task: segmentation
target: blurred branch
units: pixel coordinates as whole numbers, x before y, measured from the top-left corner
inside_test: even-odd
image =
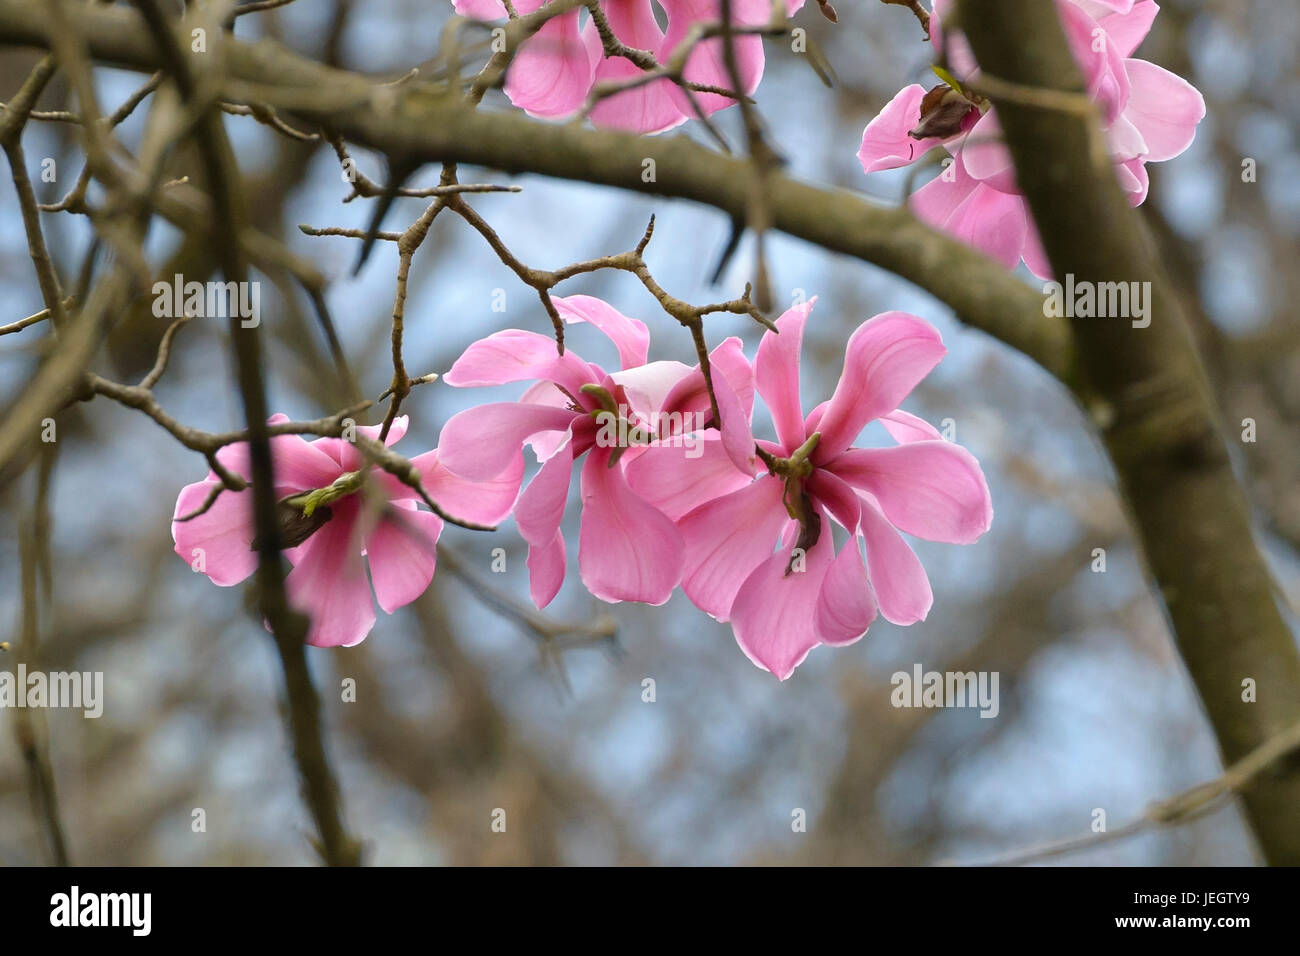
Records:
[[[17,648],[18,663],[37,666],[41,608],[40,587],[43,578],[47,599],[52,583],[49,555],[49,489],[56,452],[55,444],[46,444],[43,449],[36,485],[35,506],[20,532],[21,588],[20,632]],[[45,834],[53,865],[63,867],[71,865],[51,761],[46,722],[42,713],[25,707],[15,709],[15,738],[27,769],[29,795],[33,813]]]
[[[56,330],[60,330],[67,320],[60,285],[45,243],[40,223],[39,209],[27,171],[21,136],[31,109],[53,75],[55,68],[55,59],[51,54],[39,62],[15,97],[6,107],[0,121],[0,141],[9,163],[22,217],[29,252],[37,277],[44,303]]]
[[[754,236],[754,278],[755,300],[762,311],[771,311],[773,306],[766,252],[766,234],[773,217],[767,201],[769,176],[781,166],[782,160],[766,140],[762,122],[754,105],[748,98],[740,97],[738,104],[745,132],[749,165],[746,224]],[[734,89],[742,91],[743,85],[735,43],[738,27],[733,21],[732,0],[721,0],[719,9],[722,22],[721,42],[725,67]]]
[[[326,753],[319,699],[308,668],[304,646],[308,620],[289,605],[284,578],[260,341],[256,328],[244,329],[238,316],[230,317],[230,335],[235,355],[237,383],[248,427],[249,466],[258,549],[257,592],[260,606],[274,637],[282,667],[287,698],[289,728],[305,798],[316,824],[321,856],[329,865],[358,865],[361,861],[361,846],[345,827],[339,788]],[[136,0],[163,69],[171,76],[194,120],[194,132],[207,177],[214,213],[210,220],[212,240],[225,280],[241,283],[248,281],[241,238],[245,217],[239,171],[206,77],[195,73],[157,0]]]
[[[43,309],[31,315],[15,322],[0,326],[0,335],[11,334],[51,318],[51,309]],[[72,306],[73,299],[69,297],[62,300],[63,307],[66,309]]]
[[[556,621],[527,604],[516,600],[509,592],[497,587],[481,574],[474,571],[463,557],[447,546],[438,545],[438,559],[448,570],[462,580],[479,599],[505,617],[521,625],[541,640],[549,642],[571,637],[585,643],[594,643],[613,639],[617,633],[617,623],[610,614],[604,613],[592,622],[572,622]]]

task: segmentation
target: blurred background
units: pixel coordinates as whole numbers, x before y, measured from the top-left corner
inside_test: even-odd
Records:
[[[541,633],[502,613],[502,600],[527,601],[525,550],[511,522],[490,536],[448,527],[442,541],[493,594],[474,589],[444,561],[430,590],[349,650],[308,649],[350,824],[375,864],[908,864],[979,860],[1051,839],[1086,835],[1098,807],[1112,828],[1220,771],[1212,736],[1141,568],[1104,455],[1064,388],[1024,357],[960,323],[936,300],[878,269],[772,235],[768,251],[776,300],[819,294],[804,350],[804,408],[830,397],[850,331],[887,308],[919,312],[940,327],[951,354],[904,407],[952,430],[985,466],[996,509],[993,531],[968,548],[914,542],[936,592],[930,619],[906,629],[879,620],[849,649],[818,648],[785,684],[751,665],[729,632],[677,595],[665,608],[600,604],[577,581],[575,500],[568,509],[569,577],[547,618],[582,625],[612,613],[615,639]],[[316,860],[279,709],[282,692],[273,643],[237,588],[219,589],[173,554],[169,523],[177,491],[207,468],[144,416],[99,398],[61,415],[49,496],[54,595],[39,630],[41,668],[104,672],[106,705],[98,721],[64,710],[45,715],[71,860],[85,864],[308,864]],[[1288,604],[1300,597],[1300,276],[1295,264],[1300,230],[1300,7],[1286,0],[1167,2],[1139,55],[1188,77],[1205,95],[1209,112],[1190,151],[1156,166],[1144,213],[1195,319],[1266,549]],[[838,75],[829,89],[785,41],[770,40],[758,105],[794,174],[899,202],[906,173],[863,175],[855,156],[864,125],[904,83],[925,80],[931,50],[906,8],[842,0],[833,26],[811,4],[796,17]],[[648,264],[671,294],[695,302],[738,296],[754,265],[747,240],[715,288],[708,279],[730,232],[724,216],[695,206],[583,185],[462,168],[462,182],[515,182],[523,192],[470,198],[520,259],[542,269],[631,248],[656,213]],[[327,298],[365,396],[387,387],[396,250],[382,242],[354,280],[355,239],[304,237],[296,225],[365,227],[374,200],[339,201],[350,192],[329,146],[291,141],[244,117],[226,116],[257,222],[334,278]],[[538,302],[462,220],[445,213],[415,258],[406,316],[406,361],[412,373],[444,372],[470,342],[500,328],[550,329]],[[301,0],[237,22],[239,36],[271,35],[298,51],[353,69],[398,74],[433,57],[451,3],[410,0]],[[261,283],[272,409],[312,419],[347,405],[308,303],[297,289]],[[241,425],[223,320],[195,320],[181,332],[157,397],[181,421],[217,431]],[[1115,842],[1062,859],[1085,864],[1251,864],[1256,852],[1234,807],[1184,826]],[[0,711],[0,865],[46,863],[10,711]],[[893,708],[890,674],[923,670],[999,672],[1001,713]],[[691,359],[690,339],[629,274],[603,273],[571,280],[556,291],[598,295],[652,328],[652,358]],[[41,309],[11,187],[0,188],[0,325]],[[30,122],[24,141],[39,200],[54,203],[71,187],[82,164],[71,126]],[[0,616],[20,626],[19,526],[33,512],[36,464],[0,497]],[[421,385],[406,402],[412,428],[397,449],[413,456],[433,446],[442,422],[469,403],[516,398],[522,389],[466,390]],[[136,381],[151,364],[164,327],[145,304],[117,326],[94,368],[111,379]],[[215,268],[204,246],[159,223],[148,240],[158,275],[203,279]],[[65,283],[72,282],[91,237],[84,217],[45,215],[46,235]],[[43,324],[0,339],[0,384],[11,397],[38,357]],[[0,51],[0,99],[13,96],[35,55]],[[98,70],[102,102],[112,109],[142,83],[143,76]],[[613,347],[589,329],[573,328],[569,345],[587,360],[612,364]],[[710,342],[738,333],[752,356],[758,331],[747,318],[709,317]],[[398,199],[384,225],[399,231],[421,214],[427,200]],[[360,170],[383,182],[382,158],[354,149]],[[57,76],[41,108],[75,105]],[[734,109],[716,118],[734,144],[744,142]],[[195,174],[194,155],[179,150],[168,175]],[[118,130],[129,146],[142,130],[143,108]],[[1237,442],[1245,417],[1257,421],[1257,442]],[[57,182],[38,181],[44,157],[55,159]],[[496,547],[507,551],[507,572],[489,572]],[[1255,159],[1258,181],[1242,182],[1243,159]],[[507,811],[506,833],[490,829],[494,809]],[[206,811],[206,832],[191,831],[193,809]],[[1106,572],[1092,571],[1094,548],[1105,548]],[[342,701],[345,677],[356,681],[356,702]],[[494,92],[482,108],[511,108]],[[413,184],[436,184],[432,165]]]

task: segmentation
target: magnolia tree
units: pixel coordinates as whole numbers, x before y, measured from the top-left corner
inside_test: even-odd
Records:
[[[801,382],[804,330],[817,321],[816,295],[774,296],[764,237],[777,230],[885,267],[930,292],[968,323],[1035,359],[1073,393],[1102,436],[1171,626],[1232,769],[1217,793],[1240,791],[1266,858],[1300,863],[1300,830],[1283,819],[1300,797],[1300,775],[1275,763],[1298,742],[1300,666],[1238,492],[1191,337],[1133,208],[1148,198],[1148,167],[1186,151],[1206,114],[1202,95],[1180,75],[1135,55],[1160,11],[1153,0],[898,0],[859,15],[914,20],[928,79],[902,87],[842,150],[860,161],[864,188],[879,171],[914,166],[908,194],[896,209],[787,176],[784,156],[802,144],[772,142],[763,118],[765,54],[782,44],[828,75],[805,25],[840,15],[822,0],[456,0],[435,60],[402,76],[362,76],[234,35],[237,20],[290,2],[167,4],[0,0],[0,42],[48,50],[0,114],[0,129],[45,310],[2,331],[47,325],[51,349],[10,404],[0,436],[0,465],[9,481],[38,453],[41,430],[73,400],[112,400],[148,416],[196,456],[194,474],[177,478],[171,534],[177,556],[223,589],[249,581],[283,662],[293,746],[326,861],[357,862],[324,743],[303,644],[334,649],[384,639],[385,619],[430,588],[446,524],[527,543],[528,601],[544,610],[564,588],[583,588],[602,602],[664,605],[679,588],[700,613],[730,625],[740,654],[783,682],[808,658],[867,638],[878,618],[904,627],[924,620],[953,584],[927,574],[908,539],[970,545],[994,525],[989,483],[975,456],[908,409],[910,394],[949,352],[929,318],[899,310],[860,318],[843,343],[837,383]],[[671,295],[646,265],[655,220],[633,249],[544,269],[523,263],[474,205],[476,194],[518,189],[509,183],[463,181],[461,164],[577,180],[710,205],[753,238],[752,282],[734,299],[694,304]],[[361,267],[376,244],[396,247],[389,386],[375,403],[361,400],[327,306],[320,270],[276,237],[253,229],[224,114],[251,117],[284,136],[331,146],[354,197],[373,201],[369,229],[303,225],[305,234],[353,239]],[[440,375],[408,371],[403,337],[412,260],[436,219],[459,219],[536,298],[531,311],[472,344]],[[251,271],[290,277],[308,294],[354,401],[313,421],[295,421],[267,406],[258,297]],[[184,424],[154,398],[175,340],[193,316],[226,315],[245,427],[217,434]],[[173,321],[139,384],[115,382],[92,372],[97,349],[123,309],[145,298]],[[23,150],[23,131],[37,121],[76,123],[86,171],[61,203],[37,206]],[[223,274],[219,283],[160,274],[143,241],[151,220],[164,219],[210,246]],[[48,251],[48,215],[87,213],[97,241],[79,273],[59,274]],[[429,389],[460,389],[470,405],[443,422],[434,448],[402,440]],[[660,306],[637,318],[579,289],[601,271],[630,273]],[[126,103],[101,103],[94,72],[106,64],[152,74]],[[590,325],[611,344],[600,365],[568,348],[566,330]],[[756,349],[713,332],[709,318],[730,314],[762,326]],[[37,107],[44,88],[62,74],[77,107],[62,117]],[[148,111],[141,147],[129,153],[114,132],[135,110]],[[193,180],[165,180],[163,160],[192,142]],[[387,178],[363,174],[349,151],[356,144],[387,156]],[[396,197],[425,197],[424,214],[391,232]],[[660,358],[671,336],[689,337],[694,363]],[[476,388],[515,386],[516,399],[473,403]],[[566,510],[577,512],[576,577],[563,527]],[[438,186],[410,186],[414,172],[440,163]],[[882,424],[887,446],[862,443],[869,423]],[[557,220],[548,228],[593,230],[600,223]],[[1194,799],[1166,808],[1173,817],[1197,811]],[[1260,685],[1248,703],[1239,690],[1246,678]]]

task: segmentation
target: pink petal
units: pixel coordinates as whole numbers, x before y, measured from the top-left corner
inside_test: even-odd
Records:
[[[225,587],[240,583],[253,573],[257,565],[257,554],[250,547],[255,536],[250,492],[233,492],[228,490],[222,492],[208,511],[186,522],[172,521],[172,532],[175,553],[192,566],[201,555],[205,574],[215,584]],[[211,490],[221,484],[216,481],[201,481],[183,487],[176,502],[174,517],[181,517],[198,509],[206,500]]]
[[[367,463],[365,457],[352,441],[342,438],[321,438],[311,443],[313,447],[323,451],[339,463],[342,472],[357,471]],[[409,416],[399,415],[394,420],[384,442],[385,446],[391,447],[403,438],[409,426]],[[371,426],[355,426],[355,433],[377,442],[383,425]]]
[[[754,370],[743,352],[743,344],[738,337],[732,336],[720,343],[710,354],[711,367],[725,375],[743,409],[747,420],[752,417],[755,392]]]
[[[967,173],[959,155],[944,160],[944,171],[912,194],[907,201],[910,209],[921,220],[931,225],[942,228],[982,185]]]
[[[1119,54],[1124,57],[1130,57],[1147,35],[1159,9],[1154,0],[1139,0],[1126,10],[1102,12],[1100,16],[1095,12],[1093,14],[1099,24],[1107,33]]]
[[[775,322],[779,333],[765,332],[760,342],[754,365],[755,385],[771,413],[779,442],[787,453],[793,452],[805,439],[800,392],[800,358],[803,333],[807,319],[817,300],[813,298],[788,310]]]
[[[394,419],[384,442],[385,446],[392,446],[404,437],[409,427],[409,415],[398,415]],[[356,432],[378,442],[382,427],[381,423],[374,425],[362,425],[356,426]]]
[[[565,577],[566,565],[566,551],[561,529],[572,474],[573,452],[571,441],[565,441],[543,465],[528,487],[520,497],[515,516],[521,535],[529,544],[530,596],[539,608],[547,606],[556,595]]]
[[[679,108],[673,83],[666,78],[639,87],[623,91],[601,101],[590,114],[594,125],[642,133],[660,132],[680,124],[688,118]],[[659,28],[648,0],[620,0],[620,2],[601,4],[614,34],[627,46],[648,51],[657,55],[661,52],[664,35]],[[589,21],[583,29],[583,40],[596,58],[595,82],[616,82],[641,74],[640,67],[621,57],[604,58],[601,42],[593,22]]]
[[[436,567],[437,544],[443,525],[442,520],[432,513],[394,505],[381,519],[366,538],[366,554],[376,599],[380,607],[388,614],[418,598],[430,586]]]
[[[457,387],[477,387],[540,379],[553,381],[577,398],[582,385],[595,381],[588,364],[569,349],[560,357],[554,338],[527,331],[507,329],[471,344],[443,378],[444,383]]]
[[[901,444],[918,441],[942,440],[941,433],[927,421],[900,409],[879,417],[880,421],[893,439]]]
[[[721,423],[721,434],[724,448],[737,470],[747,476],[753,475],[756,469],[755,443],[750,424],[750,411],[745,408],[733,388],[729,377],[722,367],[713,368],[713,390]],[[660,430],[664,438],[671,439],[675,436],[665,433],[676,427],[683,435],[692,432],[703,434],[702,424],[713,419],[707,386],[701,368],[697,366],[681,379],[664,401],[664,407],[672,410],[670,416],[683,416],[680,423],[673,417],[667,418]]]
[[[530,598],[538,608],[546,608],[554,598],[562,585],[566,571],[566,549],[562,532],[558,529],[549,541],[544,544],[529,546],[527,563],[530,573]]]
[[[298,561],[286,579],[286,588],[292,606],[312,617],[306,643],[316,646],[351,646],[363,640],[374,625],[375,613],[370,587],[361,553],[362,544],[358,531],[359,505],[355,498],[341,500],[333,506],[334,517],[313,534],[299,550]]]
[[[963,447],[941,440],[913,442],[889,448],[848,450],[827,465],[828,469],[855,488],[873,495],[890,522],[903,531],[924,539],[952,543],[972,543],[991,526],[992,507],[987,483],[976,459]]]
[[[566,297],[553,297],[552,301],[561,317],[568,323],[589,323],[605,334],[614,344],[618,350],[622,369],[630,369],[645,364],[648,358],[649,344],[649,334],[647,326],[640,320],[627,317],[600,299],[585,294]]]
[[[909,164],[922,156],[929,150],[943,144],[944,140],[936,136],[918,140],[908,135],[909,130],[914,129],[920,120],[921,101],[927,90],[917,83],[901,89],[869,123],[864,131],[858,158],[866,173],[896,168]]]
[[[1119,164],[1115,167],[1121,186],[1125,193],[1130,205],[1135,206],[1139,205],[1145,200],[1149,187],[1149,176],[1145,166],[1145,161],[1141,159],[1133,159],[1125,163]]]
[[[462,16],[482,20],[491,20],[503,18],[507,15],[504,5],[500,0],[452,0],[456,12]]]
[[[609,379],[622,387],[630,409],[648,423],[654,415],[665,408],[666,399],[682,379],[691,373],[691,367],[680,362],[665,360],[626,369],[610,374]]]
[[[808,480],[807,489],[818,506],[825,509],[831,517],[852,535],[858,534],[861,521],[860,511],[862,506],[862,501],[858,493],[847,483],[825,468],[816,468]]]
[[[558,117],[571,115],[583,106],[594,80],[596,58],[580,37],[578,25],[579,11],[575,9],[557,16],[550,20],[522,46],[508,70],[503,90],[513,104],[533,115],[541,117]]]
[[[1123,110],[1130,97],[1131,90],[1123,56],[1114,43],[1093,18],[1079,6],[1065,0],[1058,0],[1057,7],[1061,17],[1062,26],[1074,57],[1083,73],[1088,95],[1100,108],[1104,125],[1109,126]],[[1098,39],[1102,40],[1101,49],[1096,49]]]
[[[664,53],[661,62],[686,38],[690,29],[698,22],[722,22],[720,0],[659,0],[668,17],[668,28],[663,47]],[[734,88],[727,66],[722,38],[716,38],[697,44],[688,59],[684,73],[686,79],[693,82],[728,89]],[[749,95],[757,88],[764,69],[764,57],[760,37],[743,35],[734,37],[734,46],[742,91]],[[756,25],[770,20],[771,6],[769,0],[736,0],[731,4],[733,21],[736,25]],[[697,93],[693,98],[707,115],[735,104],[735,99],[715,94]],[[674,87],[673,91],[681,112],[688,117],[695,115],[684,90]]]
[[[575,418],[567,432],[551,431],[536,434],[530,437],[527,444],[533,451],[539,463],[546,461],[568,441],[573,445],[572,455],[575,460],[595,445],[601,427],[590,414]]]
[[[748,415],[730,384],[728,377],[720,372],[714,378],[714,395],[717,403],[724,448],[737,470],[748,476],[754,474],[757,469],[757,458],[754,439]]]
[[[1028,224],[1023,254],[1025,265],[1032,274],[1041,279],[1051,279],[1053,275],[1051,265],[1047,255],[1042,245],[1040,236],[1034,222],[1030,220]]]
[[[666,602],[680,579],[683,557],[682,537],[673,522],[634,493],[628,486],[620,468],[609,466],[609,452],[594,449],[587,457],[581,473],[582,513],[579,544],[579,566],[582,579],[593,595],[611,603],[627,600],[659,605]]]
[[[945,172],[912,194],[908,202],[914,213],[923,221],[984,252],[1008,268],[1014,268],[1020,259],[1029,220],[1023,198],[998,190],[969,176],[959,154]]]
[[[805,570],[786,573],[790,563],[792,544],[765,558],[747,577],[738,590],[732,610],[731,622],[738,642],[744,652],[758,666],[785,680],[806,657],[809,651],[821,642],[815,623],[821,589],[832,559],[831,535],[824,533],[805,556]]]
[[[829,399],[815,406],[805,419],[804,426],[804,432],[809,435],[818,430],[821,420],[830,404]]]
[[[749,573],[771,555],[781,529],[790,520],[782,503],[783,487],[781,480],[763,476],[738,490],[707,502],[682,517],[679,523],[686,550],[682,579],[683,590],[695,605],[721,622],[729,619],[738,592]]]
[[[573,460],[572,445],[566,441],[542,466],[527,488],[520,496],[515,513],[515,521],[522,537],[531,545],[547,545],[561,526],[570,484]]]
[[[923,618],[929,607],[928,602],[922,607],[915,598],[928,593],[929,586],[919,562],[898,533],[881,515],[876,504],[831,471],[821,468],[813,472],[808,487],[816,503],[823,508],[842,526],[848,530],[853,540],[862,537],[867,544],[869,579],[879,574],[885,577],[882,586],[889,592],[879,598],[881,608],[890,607],[885,617],[895,623],[909,623]],[[874,539],[878,547],[874,555],[870,544]],[[919,611],[919,618],[909,616]]]
[[[850,446],[867,423],[895,409],[912,390],[938,363],[946,353],[939,332],[926,321],[914,315],[895,311],[880,314],[862,324],[848,342],[843,372],[829,405],[818,426],[821,438],[814,454],[814,461],[827,462]]]
[[[865,542],[869,576],[874,589],[881,615],[892,623],[904,626],[924,620],[933,602],[933,596],[927,576],[918,558],[898,532],[870,502],[864,500],[861,509],[861,530]]]
[[[1003,193],[1018,193],[1013,160],[1004,142],[1003,134],[995,110],[990,110],[977,121],[962,142],[961,151],[962,163],[970,176]]]
[[[447,421],[443,428],[438,445],[439,458],[443,466],[461,477],[472,480],[486,480],[494,478],[511,468],[525,441],[538,432],[567,430],[578,416],[570,409],[544,405],[504,402],[478,406],[459,413]]]
[[[457,387],[479,387],[546,378],[550,367],[559,356],[555,341],[549,337],[523,330],[506,329],[471,344],[441,379],[444,383]]]
[[[1128,77],[1132,85],[1132,93],[1124,115],[1136,125],[1148,147],[1146,161],[1164,161],[1181,154],[1193,141],[1197,124],[1205,117],[1205,105],[1202,95],[1184,79],[1154,64],[1139,59],[1128,59],[1126,63]]]
[[[1123,15],[1127,14],[1133,7],[1135,0],[1070,0],[1078,5],[1096,19],[1100,15],[1117,13]]]
[[[1145,157],[1149,148],[1137,127],[1124,115],[1119,115],[1107,132],[1107,142],[1112,159],[1119,163],[1136,158]]]
[[[692,450],[682,447],[650,446],[625,466],[625,474],[631,489],[674,521],[708,501],[750,485],[751,478],[737,470],[716,432],[707,432],[702,435],[697,458],[691,458]]]
[[[554,407],[568,407],[573,400],[554,383],[548,380],[541,380],[528,387],[520,398],[520,402],[526,404],[542,404]]]
[[[814,623],[816,633],[823,643],[835,646],[841,646],[853,643],[865,634],[876,615],[876,603],[865,563],[859,549],[858,538],[856,533],[846,542],[826,573],[817,602]]]
[[[528,388],[518,401],[524,404],[542,404],[554,407],[569,407],[573,400],[550,381],[539,381]],[[569,439],[565,432],[551,431],[532,436],[529,442],[539,461],[544,461],[563,443]]]
[[[333,482],[342,473],[339,464],[324,451],[297,435],[274,436],[270,439],[276,487],[303,490],[323,487]],[[217,453],[217,459],[225,468],[247,480],[251,478],[248,445],[245,441],[222,447]],[[277,414],[268,419],[268,424],[279,424],[289,420],[285,415]]]
[[[738,337],[732,336],[722,342],[708,354],[713,375],[721,374],[725,377],[741,406],[747,422],[752,416],[755,390],[753,369],[743,352],[743,344]],[[662,405],[664,412],[709,411],[708,395],[702,375],[692,375],[681,379],[664,399]]]
[[[440,463],[438,450],[434,450],[412,458],[411,462],[419,471],[422,483],[430,498],[449,515],[471,523],[493,525],[500,523],[510,512],[518,495],[524,471],[523,455],[515,456],[505,471],[491,478],[470,481],[452,472]],[[416,497],[416,492],[390,475],[382,473],[390,492],[390,498],[401,500]]]

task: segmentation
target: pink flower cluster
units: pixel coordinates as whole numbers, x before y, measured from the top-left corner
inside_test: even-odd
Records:
[[[625,57],[605,57],[601,38],[591,18],[580,28],[578,8],[553,17],[519,49],[507,73],[504,91],[514,105],[538,117],[567,117],[580,110],[595,84],[630,80],[644,71]],[[651,0],[601,0],[600,6],[614,35],[628,48],[650,52],[662,65],[697,24],[721,22],[720,0],[655,0],[666,16],[667,30],[660,29]],[[600,101],[590,114],[593,124],[641,133],[657,133],[677,126],[696,115],[684,90],[669,79],[661,79],[616,93]],[[683,76],[687,81],[730,90],[732,85],[720,38],[711,38],[696,45],[686,60]],[[765,67],[761,39],[754,34],[734,37],[738,72],[746,95],[754,93]],[[737,25],[758,27],[771,19],[771,0],[732,0],[732,18]],[[453,0],[457,13],[486,22],[507,16],[502,0]],[[701,92],[692,94],[701,111],[708,115],[735,103],[731,97]],[[525,16],[541,8],[544,0],[514,0],[515,12]],[[800,9],[805,0],[786,0],[788,16]]]
[[[852,644],[878,615],[904,626],[925,619],[932,602],[931,584],[903,534],[940,542],[972,543],[989,528],[993,512],[984,476],[974,457],[898,406],[946,353],[937,331],[922,319],[902,312],[883,313],[862,324],[849,340],[842,375],[831,397],[805,416],[801,406],[800,349],[813,300],[790,308],[764,335],[752,364],[733,337],[709,353],[712,400],[702,369],[670,361],[650,361],[648,328],[595,297],[574,296],[553,300],[566,323],[589,323],[613,341],[621,367],[611,372],[569,350],[559,356],[552,338],[523,330],[504,330],[470,345],[443,379],[457,388],[531,382],[519,400],[474,406],[447,421],[437,449],[412,459],[433,499],[457,518],[492,524],[512,513],[529,550],[530,592],[539,608],[553,601],[566,575],[567,549],[561,528],[575,467],[580,473],[579,575],[589,591],[602,600],[664,604],[679,585],[697,607],[732,626],[739,645],[753,662],[784,680],[815,646]],[[415,599],[431,581],[441,520],[419,509],[413,491],[383,472],[370,470],[347,440],[274,438],[278,497],[301,536],[288,551],[290,600],[313,616],[309,643],[346,646],[362,640],[375,621],[371,592],[387,613]],[[177,553],[220,585],[234,585],[255,569],[249,492],[226,491],[204,515],[172,524]],[[177,519],[198,508],[220,480],[212,473],[182,490],[176,505]],[[855,448],[860,431],[878,419],[896,444],[886,448]],[[755,396],[762,397],[775,426],[775,441],[753,437]],[[247,477],[246,447],[234,444],[219,455],[222,466]],[[329,513],[303,525],[297,510],[315,493]],[[524,488],[524,448],[531,448],[541,467]],[[399,418],[387,440],[400,439],[407,423]]]
[[[1011,269],[1022,260],[1036,277],[1050,278],[1050,269],[1036,227],[1016,184],[1011,156],[1003,144],[996,111],[965,89],[941,84],[928,91],[916,83],[901,90],[866,127],[858,156],[866,173],[909,165],[934,147],[943,146],[953,157],[946,171],[913,194],[908,204],[921,219],[982,250]],[[1201,93],[1177,75],[1131,55],[1146,36],[1160,7],[1152,0],[1055,0],[1073,55],[1084,76],[1087,92],[1098,108],[1116,173],[1131,203],[1136,206],[1145,200],[1149,183],[1145,163],[1172,159],[1188,147],[1206,110]],[[943,19],[952,12],[953,0],[934,0],[930,37],[937,57],[946,53],[947,65],[959,86],[968,82],[977,87],[980,72],[964,36],[944,33]]]

